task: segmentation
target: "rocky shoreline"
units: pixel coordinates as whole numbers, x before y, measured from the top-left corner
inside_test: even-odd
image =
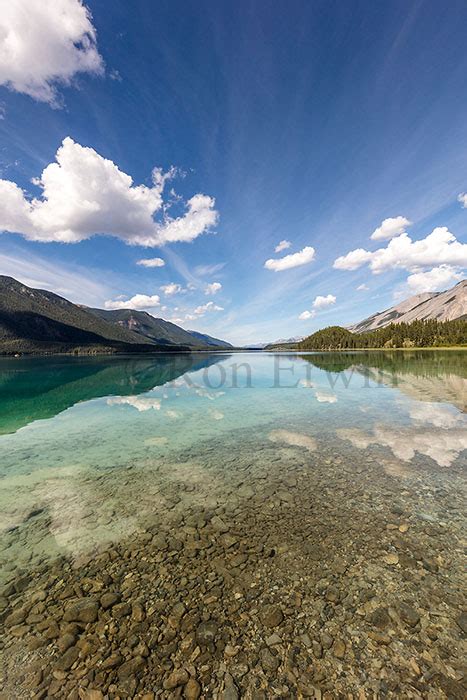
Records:
[[[462,592],[463,475],[460,464],[451,468],[449,482],[426,460],[414,460],[408,473],[377,448],[362,455],[342,444],[338,457],[332,449],[316,452],[305,442],[280,446],[277,435],[268,442],[226,446],[219,475],[219,455],[209,444],[203,456],[202,478],[193,478],[193,454],[188,451],[159,475],[158,497],[143,498],[155,475],[143,469],[132,471],[131,483],[109,474],[101,478],[99,495],[105,499],[105,489],[127,488],[127,504],[121,494],[121,509],[142,511],[136,527],[116,541],[101,542],[91,550],[36,563],[9,566],[0,599],[2,675],[1,698],[59,698],[92,700],[126,698],[208,698],[265,700],[272,698],[465,698],[466,690],[461,648],[467,631]],[[4,562],[10,547],[0,551]]]

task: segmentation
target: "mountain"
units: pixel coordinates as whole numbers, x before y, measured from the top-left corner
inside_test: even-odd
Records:
[[[281,346],[293,346],[297,343],[303,340],[306,336],[297,336],[289,338],[283,338],[276,340],[272,342],[251,344],[243,347],[247,349],[256,349],[260,350],[267,349],[274,349]]]
[[[10,277],[0,276],[0,352],[8,354],[20,353],[69,352],[79,349],[87,353],[108,352],[147,352],[168,349],[123,326],[111,322],[47,290],[33,289]],[[169,349],[189,350],[189,346],[173,346]]]
[[[376,313],[360,322],[349,327],[352,332],[361,333],[385,327],[392,323],[409,323],[416,320],[434,320],[443,321],[467,318],[467,280],[463,280],[451,288],[443,292],[426,293],[413,296],[400,303],[381,312]]]
[[[270,343],[270,345],[275,345],[290,344],[297,343],[301,341],[306,337],[304,336],[296,336],[287,339],[283,338],[273,341],[275,342]]]
[[[206,334],[191,330],[189,330],[188,333],[203,343],[209,346],[215,347],[226,348],[233,348],[232,344],[231,344],[226,341],[221,340]]]
[[[94,308],[88,308],[87,311],[99,318],[139,336],[140,338],[139,342],[155,342],[162,345],[184,345],[195,348],[205,348],[209,343],[204,342],[192,332],[187,331],[177,325],[165,320],[161,318],[157,318],[146,312],[128,309],[116,310],[106,310]]]
[[[391,323],[383,327],[362,333],[352,332],[349,329],[337,326],[332,326],[319,330],[303,340],[298,345],[298,350],[342,350],[383,348],[387,349],[398,348],[417,348],[467,346],[467,322],[465,318],[443,321],[432,319],[413,320],[409,323],[403,322]]]

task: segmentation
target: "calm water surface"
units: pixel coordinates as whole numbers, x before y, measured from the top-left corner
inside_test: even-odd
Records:
[[[447,484],[465,463],[467,444],[467,353],[446,351],[416,353],[280,354],[184,355],[153,358],[73,358],[0,359],[0,422],[1,534],[8,538],[32,518],[47,515],[49,526],[41,531],[43,538],[38,540],[32,527],[31,540],[22,539],[19,552],[9,547],[3,556],[36,556],[70,549],[72,554],[100,538],[95,530],[96,506],[107,512],[104,538],[120,535],[110,532],[137,526],[140,495],[144,495],[148,479],[155,488],[160,474],[176,463],[178,478],[188,482],[203,479],[203,460],[216,455],[216,479],[231,478],[236,462],[252,456],[251,449],[256,443],[255,458],[265,449],[265,459],[269,459],[271,443],[310,462],[309,469],[322,458],[340,455],[358,465],[367,454],[379,455],[382,471],[393,471],[395,479],[410,476],[415,468],[427,470],[437,482]],[[130,475],[133,503],[124,503],[136,512],[119,524],[118,512],[122,478],[126,482]],[[86,518],[93,520],[92,530],[77,538],[77,528],[86,530]],[[143,494],[138,493],[138,478]]]
[[[188,663],[206,697],[217,697],[227,687],[246,698],[339,696],[428,698],[463,697],[460,637],[467,621],[461,616],[463,579],[462,545],[465,534],[465,472],[467,452],[467,352],[310,353],[301,355],[254,353],[147,357],[0,359],[0,557],[2,582],[12,599],[0,598],[10,612],[29,599],[44,601],[15,618],[6,654],[7,697],[31,697],[23,685],[37,681],[41,693],[70,698],[84,678],[113,697],[143,697],[143,691],[163,687],[170,669]],[[93,664],[80,653],[71,671],[57,666],[52,616],[60,621],[67,596],[94,595],[110,586],[145,608],[148,622],[136,627],[152,655],[139,657],[140,671],[127,677],[119,670],[99,671],[103,657],[117,651],[131,661],[134,630],[101,609],[95,634],[85,629],[100,650]],[[219,639],[205,651],[198,626],[202,619],[213,624]],[[273,603],[281,608],[273,636],[262,612]],[[190,610],[181,628],[165,610]],[[43,663],[40,680],[17,674]],[[37,646],[40,662],[29,656]]]

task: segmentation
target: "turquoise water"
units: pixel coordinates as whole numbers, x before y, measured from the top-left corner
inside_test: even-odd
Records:
[[[298,457],[309,470],[337,457],[347,463],[361,464],[363,457],[375,460],[383,472],[397,480],[409,480],[421,470],[437,482],[449,485],[465,467],[467,444],[467,354],[460,352],[316,354],[296,355],[259,353],[167,356],[155,358],[53,358],[0,360],[0,477],[1,481],[0,554],[3,566],[32,565],[61,553],[77,557],[89,548],[120,538],[141,527],[154,511],[169,507],[182,493],[187,502],[219,501],[236,468],[248,469],[250,458],[270,460],[272,446],[287,470],[288,460]]]

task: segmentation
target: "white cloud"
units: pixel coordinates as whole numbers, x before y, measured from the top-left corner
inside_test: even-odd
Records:
[[[208,295],[214,295],[219,291],[222,289],[222,285],[218,282],[214,282],[209,284],[205,287],[205,294]]]
[[[287,240],[282,240],[277,246],[276,244],[275,251],[277,253],[279,253],[291,247],[291,242]]]
[[[193,313],[198,317],[203,316],[207,312],[211,312],[224,311],[223,307],[217,305],[210,301],[203,305],[201,305],[195,308]]]
[[[359,268],[363,265],[370,261],[372,257],[372,253],[361,248],[351,251],[343,256],[338,257],[334,262],[333,266],[335,269],[350,270],[354,270]]]
[[[306,310],[302,312],[299,316],[299,320],[308,320],[314,318],[316,315],[316,310],[319,310],[328,307],[336,302],[336,298],[333,294],[329,294],[326,296],[322,296],[320,295],[316,296],[312,304],[314,310]]]
[[[41,197],[30,200],[15,183],[7,180],[0,180],[0,229],[22,235],[27,239],[44,242],[52,241],[73,243],[88,239],[97,234],[114,236],[128,244],[152,247],[178,241],[191,241],[214,225],[217,220],[217,213],[214,209],[214,199],[202,194],[196,194],[186,202],[186,213],[178,218],[170,218],[162,196],[165,182],[176,174],[174,168],[165,174],[159,169],[154,169],[152,174],[153,186],[134,185],[131,177],[123,172],[110,160],[104,158],[91,148],[81,146],[67,136],[56,153],[56,162],[49,164],[34,183],[42,189]],[[163,217],[159,222],[153,219],[158,212]]]
[[[160,297],[157,295],[150,296],[142,294],[137,294],[126,300],[118,299],[105,301],[105,308],[113,310],[120,309],[124,309],[143,310],[160,306]]]
[[[464,208],[467,208],[467,193],[462,193],[458,195],[458,200]]]
[[[336,300],[336,296],[329,294],[325,296],[318,295],[313,302],[313,308],[318,309],[326,308],[328,306],[335,304]]]
[[[353,270],[367,263],[374,274],[378,274],[389,269],[406,269],[410,271],[422,267],[430,267],[436,265],[451,265],[461,267],[467,266],[467,244],[460,243],[446,227],[438,227],[422,240],[414,241],[405,233],[391,240],[385,248],[381,248],[373,252],[359,249],[350,252],[346,255],[337,258],[334,263],[334,269]]]
[[[315,249],[308,245],[299,252],[285,256],[285,257],[277,259],[268,259],[263,266],[267,269],[275,271],[282,271],[304,265],[313,262],[315,255]]]
[[[448,265],[441,265],[425,272],[417,272],[408,276],[407,283],[411,291],[415,294],[426,292],[440,291],[446,289],[462,279],[463,275],[455,268]]]
[[[368,291],[369,289],[369,288],[365,283],[361,284],[356,288],[358,292],[359,291]]]
[[[97,49],[95,28],[92,23],[90,12],[81,0],[7,0],[1,3],[0,24],[0,84],[5,85],[10,89],[30,96],[37,100],[58,106],[59,100],[56,85],[69,85],[77,73],[89,73],[98,75],[103,73],[103,61]]]
[[[308,320],[312,318],[316,315],[316,312],[314,311],[305,310],[298,316],[299,320]]]
[[[153,268],[162,267],[165,265],[165,261],[158,257],[154,257],[156,258],[142,259],[138,260],[136,264],[140,266],[143,266],[149,268]]]
[[[167,284],[160,287],[161,291],[163,291],[166,296],[172,296],[182,291],[182,288],[180,284],[174,283],[171,283]]]
[[[386,218],[379,227],[375,229],[371,236],[371,240],[388,240],[406,232],[405,230],[411,223],[408,219],[402,216],[398,216],[393,218]]]

